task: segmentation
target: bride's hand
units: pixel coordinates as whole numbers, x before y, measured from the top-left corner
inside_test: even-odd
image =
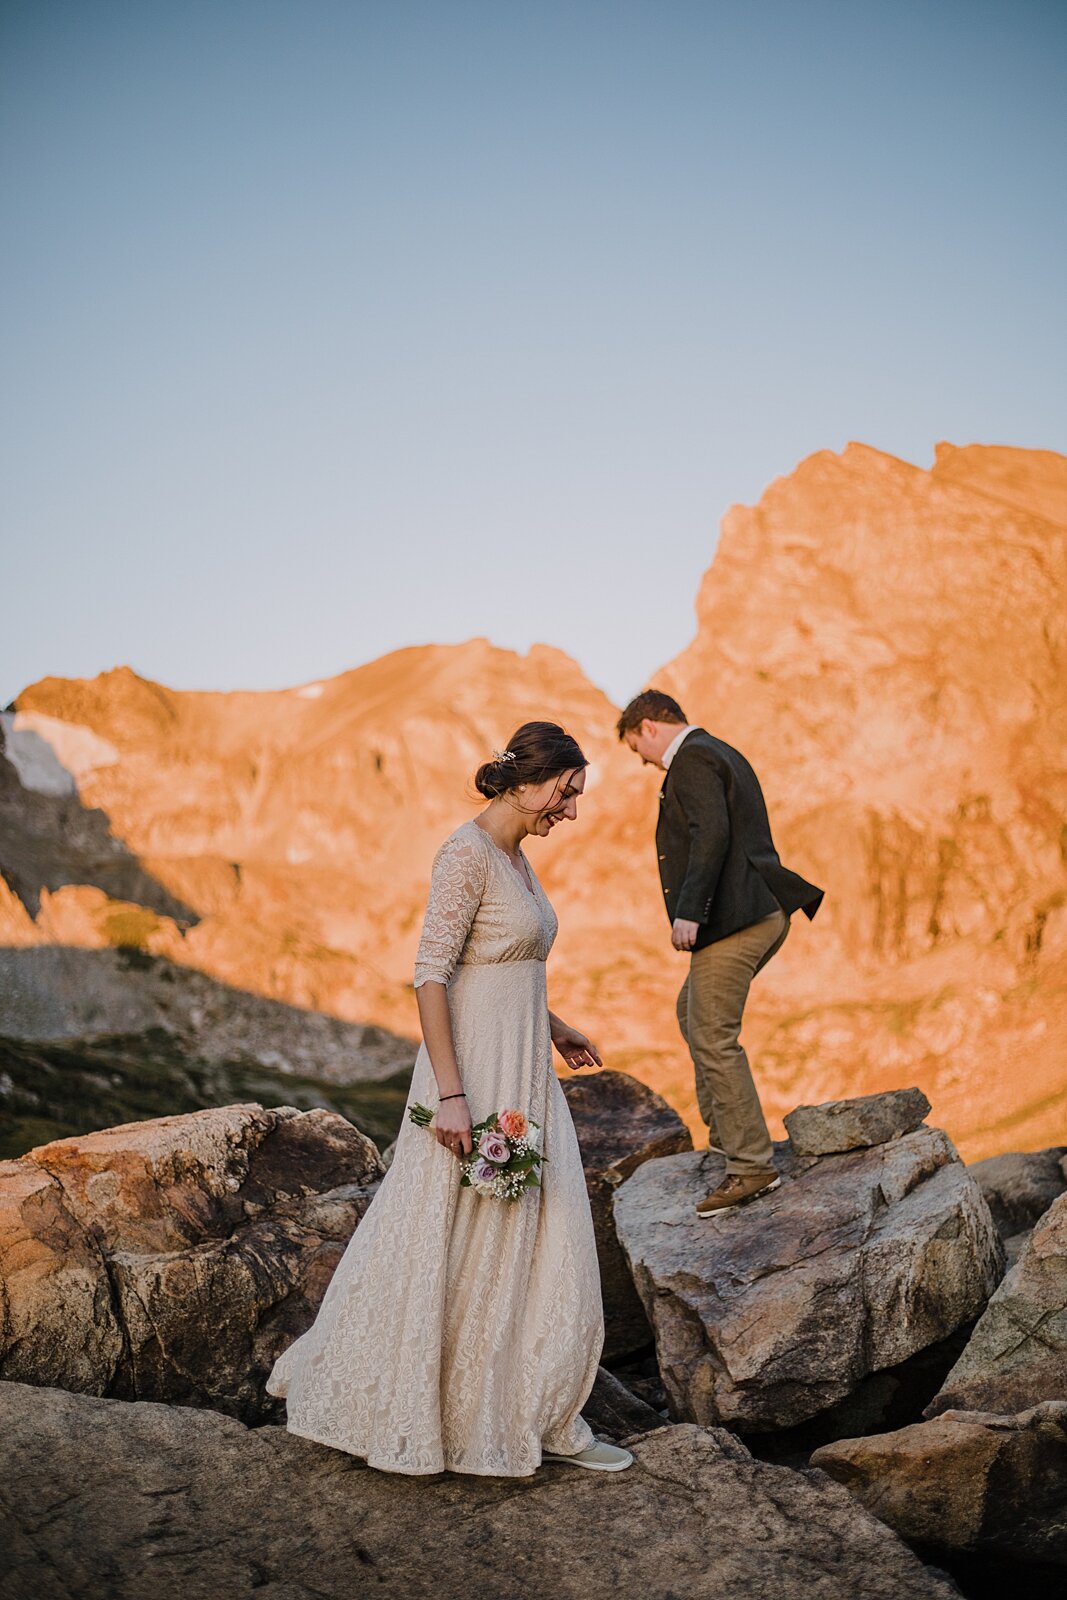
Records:
[[[471,1131],[472,1121],[466,1097],[460,1096],[441,1100],[434,1117],[434,1131],[439,1143],[458,1157],[470,1155],[473,1147]]]
[[[595,1044],[580,1031],[562,1024],[553,1033],[552,1042],[571,1069],[576,1070],[583,1066],[602,1066],[603,1062]]]

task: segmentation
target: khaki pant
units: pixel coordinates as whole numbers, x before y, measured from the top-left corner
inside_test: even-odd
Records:
[[[780,908],[770,916],[693,953],[689,973],[677,998],[678,1021],[694,1063],[698,1107],[709,1130],[709,1144],[725,1152],[727,1173],[751,1175],[774,1172],[773,1148],[747,1058],[739,1037],[743,1011],[753,977],[780,948],[790,929],[790,916]]]

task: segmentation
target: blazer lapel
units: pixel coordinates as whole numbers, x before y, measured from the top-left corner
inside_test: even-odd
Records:
[[[665,774],[660,793],[660,800],[661,804],[665,798],[674,760],[691,740],[694,735],[704,731],[699,725],[694,725],[681,744]]]

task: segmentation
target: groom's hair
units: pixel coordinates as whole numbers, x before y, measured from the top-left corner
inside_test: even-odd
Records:
[[[619,740],[623,740],[627,732],[636,730],[646,718],[651,721],[686,724],[688,720],[677,701],[665,693],[654,689],[647,689],[631,700],[622,712],[616,724]]]

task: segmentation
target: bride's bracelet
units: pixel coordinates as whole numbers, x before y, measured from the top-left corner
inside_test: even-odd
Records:
[[[450,1095],[448,1096],[440,1097],[441,1101],[443,1101],[451,1098],[455,1098],[464,1097],[466,1091],[462,1091],[457,1094]]]

